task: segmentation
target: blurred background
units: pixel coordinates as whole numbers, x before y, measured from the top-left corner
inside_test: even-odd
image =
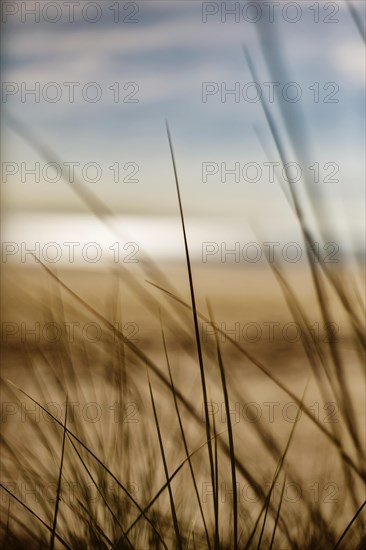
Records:
[[[136,424],[118,423],[105,415],[95,423],[84,417],[70,417],[70,427],[87,444],[79,450],[104,488],[105,465],[90,458],[89,448],[123,481],[136,483],[138,503],[145,507],[165,481],[146,371],[149,367],[170,473],[194,449],[211,448],[208,432],[215,433],[215,467],[200,454],[192,460],[199,489],[188,491],[189,469],[178,475],[173,490],[186,549],[194,533],[194,548],[208,548],[195,499],[206,505],[204,489],[211,474],[235,487],[235,467],[238,481],[257,480],[260,494],[255,504],[239,501],[239,520],[230,498],[206,506],[209,529],[207,540],[222,536],[223,548],[235,548],[232,519],[239,524],[243,543],[253,533],[272,494],[266,490],[284,465],[265,530],[266,510],[260,539],[253,538],[253,548],[271,548],[286,482],[306,489],[297,502],[286,499],[274,548],[333,548],[364,500],[364,387],[365,101],[364,1],[246,1],[210,2],[170,0],[29,1],[2,1],[2,174],[1,197],[2,255],[2,323],[4,458],[2,481],[18,489],[60,480],[60,426],[36,417],[41,404],[75,402],[114,411],[112,406],[134,404],[139,415]],[[57,529],[74,548],[102,548],[103,529],[110,547],[120,548],[121,528],[136,520],[135,502],[128,513],[121,498],[112,501],[119,519],[109,517],[101,499],[95,506],[87,499],[74,501],[70,509],[61,501]],[[0,499],[7,518],[0,536],[7,548],[50,548],[43,526],[56,525],[54,503],[43,498],[33,503],[27,491],[10,510],[9,490]],[[225,387],[217,358],[221,345],[231,412],[255,405],[262,417],[235,420],[235,453],[226,435]],[[164,489],[149,512],[172,549],[171,501]],[[192,303],[173,162],[178,177],[199,318],[193,327]],[[62,476],[84,487],[86,474],[76,457],[69,433]],[[134,548],[159,548],[149,526],[139,522],[133,532]],[[296,430],[290,456],[285,458],[297,419],[286,416],[288,408],[307,407]],[[167,349],[184,424],[176,421]],[[26,503],[47,521],[39,527],[24,508],[18,524],[18,507]],[[359,515],[354,533],[347,541],[354,549],[366,532]],[[275,418],[268,417],[266,405],[278,406]],[[23,546],[8,542],[24,536]],[[206,375],[207,395],[201,389]]]
[[[360,253],[364,246],[365,155],[364,114],[365,55],[362,42],[346,2],[296,2],[284,3],[165,1],[107,2],[3,2],[2,110],[3,154],[2,175],[3,241],[28,243],[30,249],[35,242],[97,241],[103,247],[116,242],[72,188],[77,178],[104,202],[130,240],[156,258],[184,260],[173,171],[164,121],[169,119],[191,252],[200,261],[203,242],[227,242],[232,249],[235,242],[245,243],[262,237],[262,241],[302,242],[297,223],[280,186],[287,185],[265,117],[259,96],[268,102],[279,132],[285,135],[281,103],[305,137],[308,152],[299,160],[289,138],[283,137],[288,149],[287,162],[296,163],[302,170],[288,173],[300,190],[306,179],[317,200],[327,205],[321,221],[325,226],[332,214],[331,240],[338,242],[341,251]],[[283,70],[267,58],[272,43],[279,50]],[[49,165],[31,141],[38,140],[49,148]],[[257,79],[253,78],[243,52],[244,45],[256,66]],[[354,1],[354,10],[363,18],[364,3]],[[14,130],[14,118],[24,126],[20,132]]]

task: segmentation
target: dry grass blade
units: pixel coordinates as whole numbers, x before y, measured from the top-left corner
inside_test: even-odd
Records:
[[[365,500],[345,529],[335,545],[333,549],[334,550],[336,550],[341,544],[354,523],[366,504]]]
[[[341,409],[348,406],[346,401],[342,395],[342,386],[337,383],[337,377],[334,376],[326,362],[326,358],[317,339],[312,337],[311,333],[310,324],[303,309],[290,285],[278,267],[272,262],[270,266],[276,278],[279,283],[285,299],[294,318],[302,328],[302,332],[303,336],[302,340],[309,362],[311,368],[318,385],[324,403],[331,402],[331,398],[328,394],[327,388],[319,373],[321,368],[325,374],[327,380],[337,402],[341,405]],[[331,424],[335,436],[340,444],[339,451],[341,455],[344,450],[340,430],[340,428],[336,422]],[[360,465],[363,461],[363,454],[362,449],[357,448]],[[352,416],[352,409],[348,414]],[[345,469],[347,464],[343,463]]]
[[[104,316],[99,313],[81,298],[73,291],[55,274],[49,269],[38,259],[44,270],[63,288],[84,307],[96,317],[132,351],[146,366],[146,363],[170,391],[171,389],[169,381],[153,361],[148,358],[145,353],[142,352],[139,347],[125,337],[122,332],[116,329]],[[265,494],[263,490],[241,461],[236,457],[236,463],[237,467],[243,476],[253,485],[258,496],[263,500],[265,499]],[[176,394],[179,400],[185,407],[194,420],[201,425],[201,418],[190,402],[185,398],[181,392],[177,389]],[[230,455],[229,447],[224,441],[220,440],[221,445],[228,456]],[[182,302],[187,308],[191,309],[191,306]],[[209,440],[211,451],[210,456],[212,456],[211,439]],[[211,478],[213,483],[213,469],[211,469]],[[207,398],[205,405],[207,409]]]
[[[102,539],[104,539],[107,544],[114,550],[115,546],[113,542],[107,535],[104,530],[100,527],[91,512],[80,498],[78,498],[77,503],[81,510],[83,510],[86,515],[88,520],[88,524],[93,528],[94,533],[100,535]],[[105,547],[101,545],[101,540],[98,540],[98,546],[102,546],[101,547],[101,550]]]
[[[213,490],[215,497],[214,508],[215,530],[215,548],[220,548],[219,522],[219,470],[218,447],[216,433],[216,427],[215,416],[213,416],[213,422],[214,444],[214,477],[215,485]]]
[[[311,243],[314,241],[304,215],[297,191],[294,185],[290,182],[289,187],[296,215],[306,246],[306,252],[316,296],[321,313],[323,322],[329,337],[331,337],[330,325],[331,321],[329,306],[329,300],[324,282],[315,261]],[[342,407],[349,432],[359,455],[362,455],[362,447],[356,426],[356,417],[344,372],[342,362],[337,343],[328,338],[330,343],[329,348],[336,375],[342,394]],[[280,101],[280,108],[288,135],[296,151],[300,155],[301,148],[305,146],[306,142],[303,133],[303,129],[297,128],[294,123],[296,118],[294,112],[290,115],[288,109],[284,106],[284,102]],[[286,157],[285,148],[281,140],[279,132],[263,95],[260,100],[270,131],[281,159],[282,165],[286,164]],[[268,58],[277,64],[277,69],[285,74],[284,67],[275,40],[270,53],[267,49],[265,55],[268,64]],[[256,69],[249,53],[244,46],[244,53],[254,81],[259,81]],[[318,212],[318,204],[313,199],[312,204],[316,220]],[[273,66],[269,62],[269,69],[274,70]],[[339,294],[339,285],[334,286]],[[262,35],[262,41],[266,35]],[[298,121],[302,119],[299,115]]]
[[[284,384],[277,378],[258,360],[254,357],[237,341],[224,331],[217,326],[218,333],[225,335],[225,338],[252,363],[281,389],[295,401],[299,407],[302,401]],[[307,406],[303,405],[303,411],[306,415],[319,429],[340,451],[342,457],[358,476],[364,481],[366,481],[366,471],[355,464],[353,460],[344,450],[340,440],[327,430],[317,419],[312,413]],[[169,291],[150,281],[146,281],[150,284],[166,294],[186,308],[190,308],[189,304]],[[199,312],[198,313],[199,318],[209,323],[209,318]]]
[[[320,371],[324,372],[329,385],[333,392],[337,403],[340,402],[339,393],[334,378],[330,372],[326,362],[321,346],[317,340],[311,333],[310,324],[303,309],[290,285],[276,264],[269,263],[276,278],[279,283],[285,299],[292,314],[294,319],[302,329],[302,342],[321,395],[324,403],[328,403],[332,401],[327,388]],[[357,507],[357,498],[354,489],[350,468],[347,462],[341,460],[342,466],[347,483],[355,508]],[[341,459],[344,451],[341,429],[338,423],[331,423],[331,428],[340,445],[338,451]],[[363,460],[362,455],[358,456],[361,465]]]
[[[225,408],[227,425],[229,442],[230,459],[231,469],[233,500],[233,548],[236,550],[238,543],[238,502],[237,493],[236,470],[234,442],[229,403],[229,398],[226,379],[225,372],[218,335],[218,333],[210,305],[207,302],[209,313],[214,329],[216,347],[221,379],[221,383],[223,391]]]
[[[281,471],[292,440],[294,435],[297,424],[302,412],[303,408],[303,404],[305,396],[306,391],[309,381],[308,381],[305,387],[302,399],[301,404],[297,412],[296,418],[291,430],[290,435],[283,454],[277,467],[270,490],[268,496],[267,502],[265,504],[265,513],[262,527],[258,543],[257,548],[259,550],[265,527],[267,518],[269,505],[271,497],[272,492],[278,477]]]
[[[160,314],[160,321],[163,345],[168,371],[174,403],[180,429],[181,436],[189,466],[190,471],[194,489],[202,520],[204,528],[208,549],[211,550],[211,545],[206,522],[198,490],[196,479],[193,468],[188,447],[187,440],[185,433],[181,416],[179,409],[177,397],[172,375],[169,358],[165,335],[163,327],[161,313]]]
[[[15,384],[12,381],[8,380],[8,382],[34,403],[60,426],[88,452],[97,462],[112,478],[127,496],[140,512],[148,522],[163,545],[167,549],[166,545],[163,539],[158,531],[150,519],[146,515],[144,511],[128,490],[119,480],[107,466],[97,457],[95,453],[61,422],[36,400]]]
[[[353,20],[362,39],[366,44],[366,39],[365,30],[362,22],[361,17],[358,12],[354,6],[352,2],[352,0],[347,0],[349,1],[345,4],[347,5],[350,12]]]
[[[160,496],[165,490],[167,488],[168,482],[170,483],[176,476],[187,462],[197,453],[207,445],[207,440],[205,442],[189,454],[189,456],[185,458],[170,476],[168,480],[159,490],[155,495],[151,501],[145,506],[144,510],[145,514],[157,500]],[[129,533],[130,530],[135,527],[140,520],[143,516],[141,513],[134,521],[127,530],[126,533]],[[222,434],[226,432],[226,429],[211,437],[211,442],[215,437],[219,438]]]
[[[201,379],[205,417],[206,436],[208,443],[207,447],[208,451],[212,485],[213,489],[213,496],[214,508],[216,501],[216,497],[214,471],[214,465],[213,454],[211,444],[211,433],[209,417],[207,393],[203,359],[199,330],[193,281],[188,245],[187,239],[182,205],[175,159],[171,137],[168,124],[166,121],[166,127],[169,144],[173,167],[181,220],[184,242],[186,258],[186,264],[188,273],[190,293],[196,343]],[[218,543],[217,542],[218,536],[217,529],[219,528],[215,519],[215,548],[217,548]]]
[[[54,549],[55,538],[57,523],[57,519],[60,499],[61,489],[62,474],[64,458],[65,447],[66,437],[66,430],[68,407],[68,396],[66,396],[66,406],[64,422],[64,426],[62,444],[60,465],[56,497],[54,516],[51,535],[50,544],[50,550]]]
[[[115,213],[87,186],[76,178],[75,178],[71,186],[71,181],[64,176],[62,176],[64,180],[94,215],[111,231],[116,235],[119,233],[112,222]],[[43,159],[48,163],[56,162],[62,166],[62,161],[54,151],[47,146],[22,122],[12,115],[6,114],[6,120],[10,127],[32,147],[36,150]],[[119,264],[119,275],[134,293],[139,299],[143,303],[152,311],[156,311],[158,307],[164,310],[165,315],[173,325],[177,324],[177,320],[170,315],[170,312],[164,309],[162,304],[157,303],[146,290],[128,271],[122,264]],[[146,261],[140,263],[146,274],[150,274],[164,282],[164,285],[168,285],[169,281],[154,260],[145,253]]]
[[[29,507],[19,499],[9,490],[0,482],[0,487],[7,493],[24,508],[36,518],[46,529],[52,533],[52,530],[50,526],[44,521]],[[69,550],[73,550],[62,537],[55,532],[55,537],[63,546]]]
[[[261,510],[255,523],[251,534],[247,542],[244,550],[250,549],[250,545],[253,539],[258,525],[263,512],[265,512],[264,520],[262,526],[261,532],[258,541],[257,546],[257,550],[259,550],[263,535],[270,503],[271,496],[276,482],[280,474],[288,451],[295,432],[295,430],[303,408],[303,403],[308,383],[307,381],[304,391],[300,406],[297,413],[295,420],[291,429],[290,434],[283,453],[277,465],[269,491],[265,501]]]
[[[155,423],[156,428],[158,437],[160,450],[164,469],[169,496],[172,516],[177,546],[180,550],[182,549],[181,538],[177,516],[175,506],[174,499],[172,491],[171,484],[169,480],[169,473],[164,449],[158,417],[156,409],[154,397],[152,388],[149,376],[148,369],[147,371],[147,375],[149,390],[153,411]]]
[[[273,529],[269,550],[272,550],[275,538],[277,527],[279,522],[280,514],[281,509],[284,496],[284,494],[286,483],[286,477],[285,475],[282,488],[276,516]]]
[[[134,548],[131,542],[125,532],[121,523],[116,515],[108,503],[104,495],[99,486],[76,447],[72,439],[68,436],[69,440],[83,467],[87,473],[93,484],[96,488],[108,510],[119,527],[123,535],[123,539],[119,539],[127,543],[130,548]]]

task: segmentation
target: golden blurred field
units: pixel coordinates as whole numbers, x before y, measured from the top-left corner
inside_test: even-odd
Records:
[[[19,269],[8,266],[3,270],[2,333],[3,378],[16,384],[63,423],[68,395],[70,428],[124,482],[128,482],[142,507],[165,482],[148,385],[146,363],[117,336],[118,329],[153,362],[158,371],[148,368],[170,473],[184,460],[185,455],[171,391],[158,374],[168,372],[159,318],[160,311],[174,384],[192,410],[179,403],[188,447],[192,451],[204,445],[204,407],[191,312],[146,282],[146,278],[165,286],[134,266],[129,270],[149,294],[143,297],[123,271],[57,269],[57,276],[88,305],[84,306],[39,266]],[[236,455],[253,478],[250,482],[239,467],[237,473],[239,524],[247,536],[262,506],[253,479],[267,492],[271,486],[276,466],[295,426],[283,471],[274,484],[271,501],[275,509],[283,495],[282,513],[286,525],[277,533],[278,549],[290,548],[306,531],[306,516],[316,513],[318,518],[312,523],[314,543],[329,544],[324,526],[339,533],[339,518],[351,515],[356,502],[364,497],[364,487],[357,474],[343,464],[336,447],[322,429],[342,438],[344,449],[358,467],[363,468],[345,424],[342,407],[323,380],[319,387],[304,346],[304,327],[295,322],[270,268],[192,264],[198,311],[207,316],[207,300],[211,304],[216,324],[223,331],[218,338],[225,370]],[[55,483],[62,430],[42,410],[6,382],[3,388],[3,431],[20,457],[31,453],[22,470],[5,452],[5,477],[16,481],[16,490],[35,509],[53,508],[55,485],[45,500],[44,482]],[[346,315],[337,300],[332,301],[333,327],[330,342],[322,323],[308,274],[303,267],[286,267],[286,273],[308,315],[316,347],[329,362],[329,348],[335,341],[345,367],[347,387],[353,401],[353,421],[359,435],[364,433],[365,390],[360,359]],[[205,367],[210,425],[224,446],[217,445],[220,539],[229,549],[232,532],[232,491],[227,434],[227,419],[215,347],[214,331],[210,323],[200,319],[199,327]],[[205,547],[199,511],[187,463],[172,483],[180,524],[196,533],[196,544]],[[75,465],[78,461],[70,444],[63,476],[65,508],[59,521],[70,521],[71,530],[76,530],[75,513],[69,516],[79,492],[89,483]],[[212,483],[204,447],[192,458],[201,505],[209,527],[213,530]],[[159,266],[185,302],[189,301],[186,267],[180,263]],[[101,494],[95,493],[86,500],[111,537],[117,528],[106,521]],[[168,538],[172,537],[167,494],[157,500],[156,513],[167,521],[163,530]],[[146,522],[140,522],[134,538],[138,549],[153,545]],[[94,463],[96,478],[89,485],[103,479],[103,487],[112,503],[115,488]],[[307,407],[317,424],[303,412],[296,422],[299,406],[278,384],[284,384]],[[127,507],[130,520],[137,515],[132,504],[120,499]],[[248,354],[249,358],[223,335],[224,331]],[[250,357],[261,364],[278,383],[262,372]],[[116,330],[109,329],[103,318],[113,324]],[[267,526],[274,526],[270,511]],[[73,482],[77,492],[69,494]],[[39,501],[32,492],[39,491]]]

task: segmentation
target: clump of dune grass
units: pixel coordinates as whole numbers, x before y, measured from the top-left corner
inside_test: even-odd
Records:
[[[297,291],[288,282],[282,266],[268,262],[293,319],[302,328],[302,348],[310,373],[300,395],[271,367],[228,334],[224,334],[237,358],[266,379],[297,405],[298,413],[284,440],[261,422],[250,424],[259,448],[251,449],[249,432],[243,440],[231,418],[230,402],[253,400],[246,378],[232,368],[220,341],[221,330],[215,322],[215,312],[209,301],[205,312],[198,310],[183,207],[172,137],[167,126],[167,132],[182,229],[188,281],[188,298],[175,288],[154,261],[142,264],[146,280],[143,284],[123,268],[112,276],[110,310],[102,313],[77,293],[55,272],[39,261],[39,268],[50,282],[52,292],[46,305],[48,319],[64,322],[68,308],[76,308],[80,317],[98,322],[110,337],[91,351],[85,342],[62,339],[49,351],[40,345],[20,347],[15,357],[26,377],[22,381],[3,380],[4,401],[32,409],[27,422],[7,421],[1,441],[2,457],[1,541],[4,548],[31,548],[198,549],[361,549],[366,544],[364,486],[366,479],[364,442],[348,378],[347,358],[339,343],[330,337],[325,345],[312,337],[310,321]],[[310,224],[294,187],[284,190],[298,221],[307,253],[308,266],[321,319],[327,327],[331,319],[330,299],[337,300],[347,316],[351,334],[351,344],[364,381],[364,323],[361,316],[356,280],[338,264],[336,268],[314,260],[310,244],[323,236]],[[304,495],[296,507],[285,501],[287,483],[301,484],[302,476],[291,457],[295,439],[301,437],[300,415],[304,416],[321,439],[327,442],[342,490],[342,500],[326,510],[322,502]],[[123,309],[120,282],[139,298],[159,326],[161,338],[153,346],[161,351],[159,358],[115,329],[115,322],[121,320]],[[315,417],[306,399],[309,380],[314,381],[324,403],[334,401],[340,406],[341,422],[325,424]],[[76,413],[73,404],[92,401],[97,404],[119,404],[106,419],[88,423]],[[279,125],[263,99],[263,114],[274,146],[284,165],[288,157]],[[72,187],[100,220],[109,224],[111,211],[80,182]],[[284,106],[281,112],[283,130],[300,156],[305,137]],[[195,382],[193,388],[181,383],[172,346],[188,341],[194,345],[185,348],[187,376]],[[12,120],[12,124],[48,161],[57,158],[22,125]],[[219,425],[210,411],[212,395],[223,401],[226,423]],[[214,341],[202,343],[199,327],[201,319],[214,325]],[[266,57],[271,70],[285,72],[275,47]],[[240,488],[247,483],[253,491],[252,503],[242,501]],[[317,216],[322,206],[308,188],[310,204]],[[62,418],[45,403],[64,403]],[[255,81],[258,77],[249,51],[245,56]],[[128,408],[137,403],[138,419]],[[203,498],[203,487],[208,488],[207,498]],[[226,490],[223,502],[222,485]]]

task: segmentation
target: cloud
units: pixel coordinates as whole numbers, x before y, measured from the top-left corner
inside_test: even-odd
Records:
[[[229,157],[233,150],[239,155],[247,156],[260,149],[253,130],[253,124],[268,131],[260,104],[241,100],[237,104],[231,95],[224,103],[218,93],[206,103],[201,102],[202,81],[224,83],[229,90],[239,81],[240,86],[252,80],[241,49],[244,41],[253,55],[261,82],[270,80],[256,33],[259,27],[245,22],[222,24],[219,16],[206,24],[202,23],[200,2],[151,2],[140,3],[141,24],[120,25],[103,22],[93,25],[42,25],[15,25],[5,33],[3,80],[29,84],[55,82],[63,86],[63,82],[98,83],[103,87],[103,101],[90,105],[78,92],[73,105],[64,99],[57,103],[21,103],[17,95],[7,106],[47,140],[55,138],[62,150],[105,157],[117,154],[118,148],[130,141],[145,155],[157,156],[154,186],[164,172],[166,157],[152,146],[164,139],[164,119],[167,115],[173,122],[180,148],[185,154],[184,162],[195,164],[198,156],[219,161]],[[326,160],[343,159],[345,125],[337,126],[336,114],[344,114],[352,124],[353,133],[347,137],[347,151],[354,152],[347,164],[353,177],[359,178],[358,152],[362,128],[357,122],[363,99],[361,88],[364,80],[362,43],[347,10],[342,5],[339,14],[340,23],[335,25],[314,24],[312,11],[307,9],[306,16],[297,25],[281,22],[276,26],[286,55],[289,77],[301,83],[304,93],[304,108],[309,127],[316,130],[317,156],[328,155]],[[314,103],[308,88],[314,82],[323,82],[333,81],[341,83],[343,104],[338,107]],[[135,82],[140,86],[138,104],[115,104],[110,87],[114,82]],[[195,182],[186,170],[191,205],[195,202]],[[222,204],[230,205],[230,198],[220,201],[219,192],[215,198],[217,209]],[[157,184],[157,205],[162,204],[161,197],[163,186]],[[273,105],[275,116],[279,121],[277,105]],[[23,154],[20,148],[14,156]]]

